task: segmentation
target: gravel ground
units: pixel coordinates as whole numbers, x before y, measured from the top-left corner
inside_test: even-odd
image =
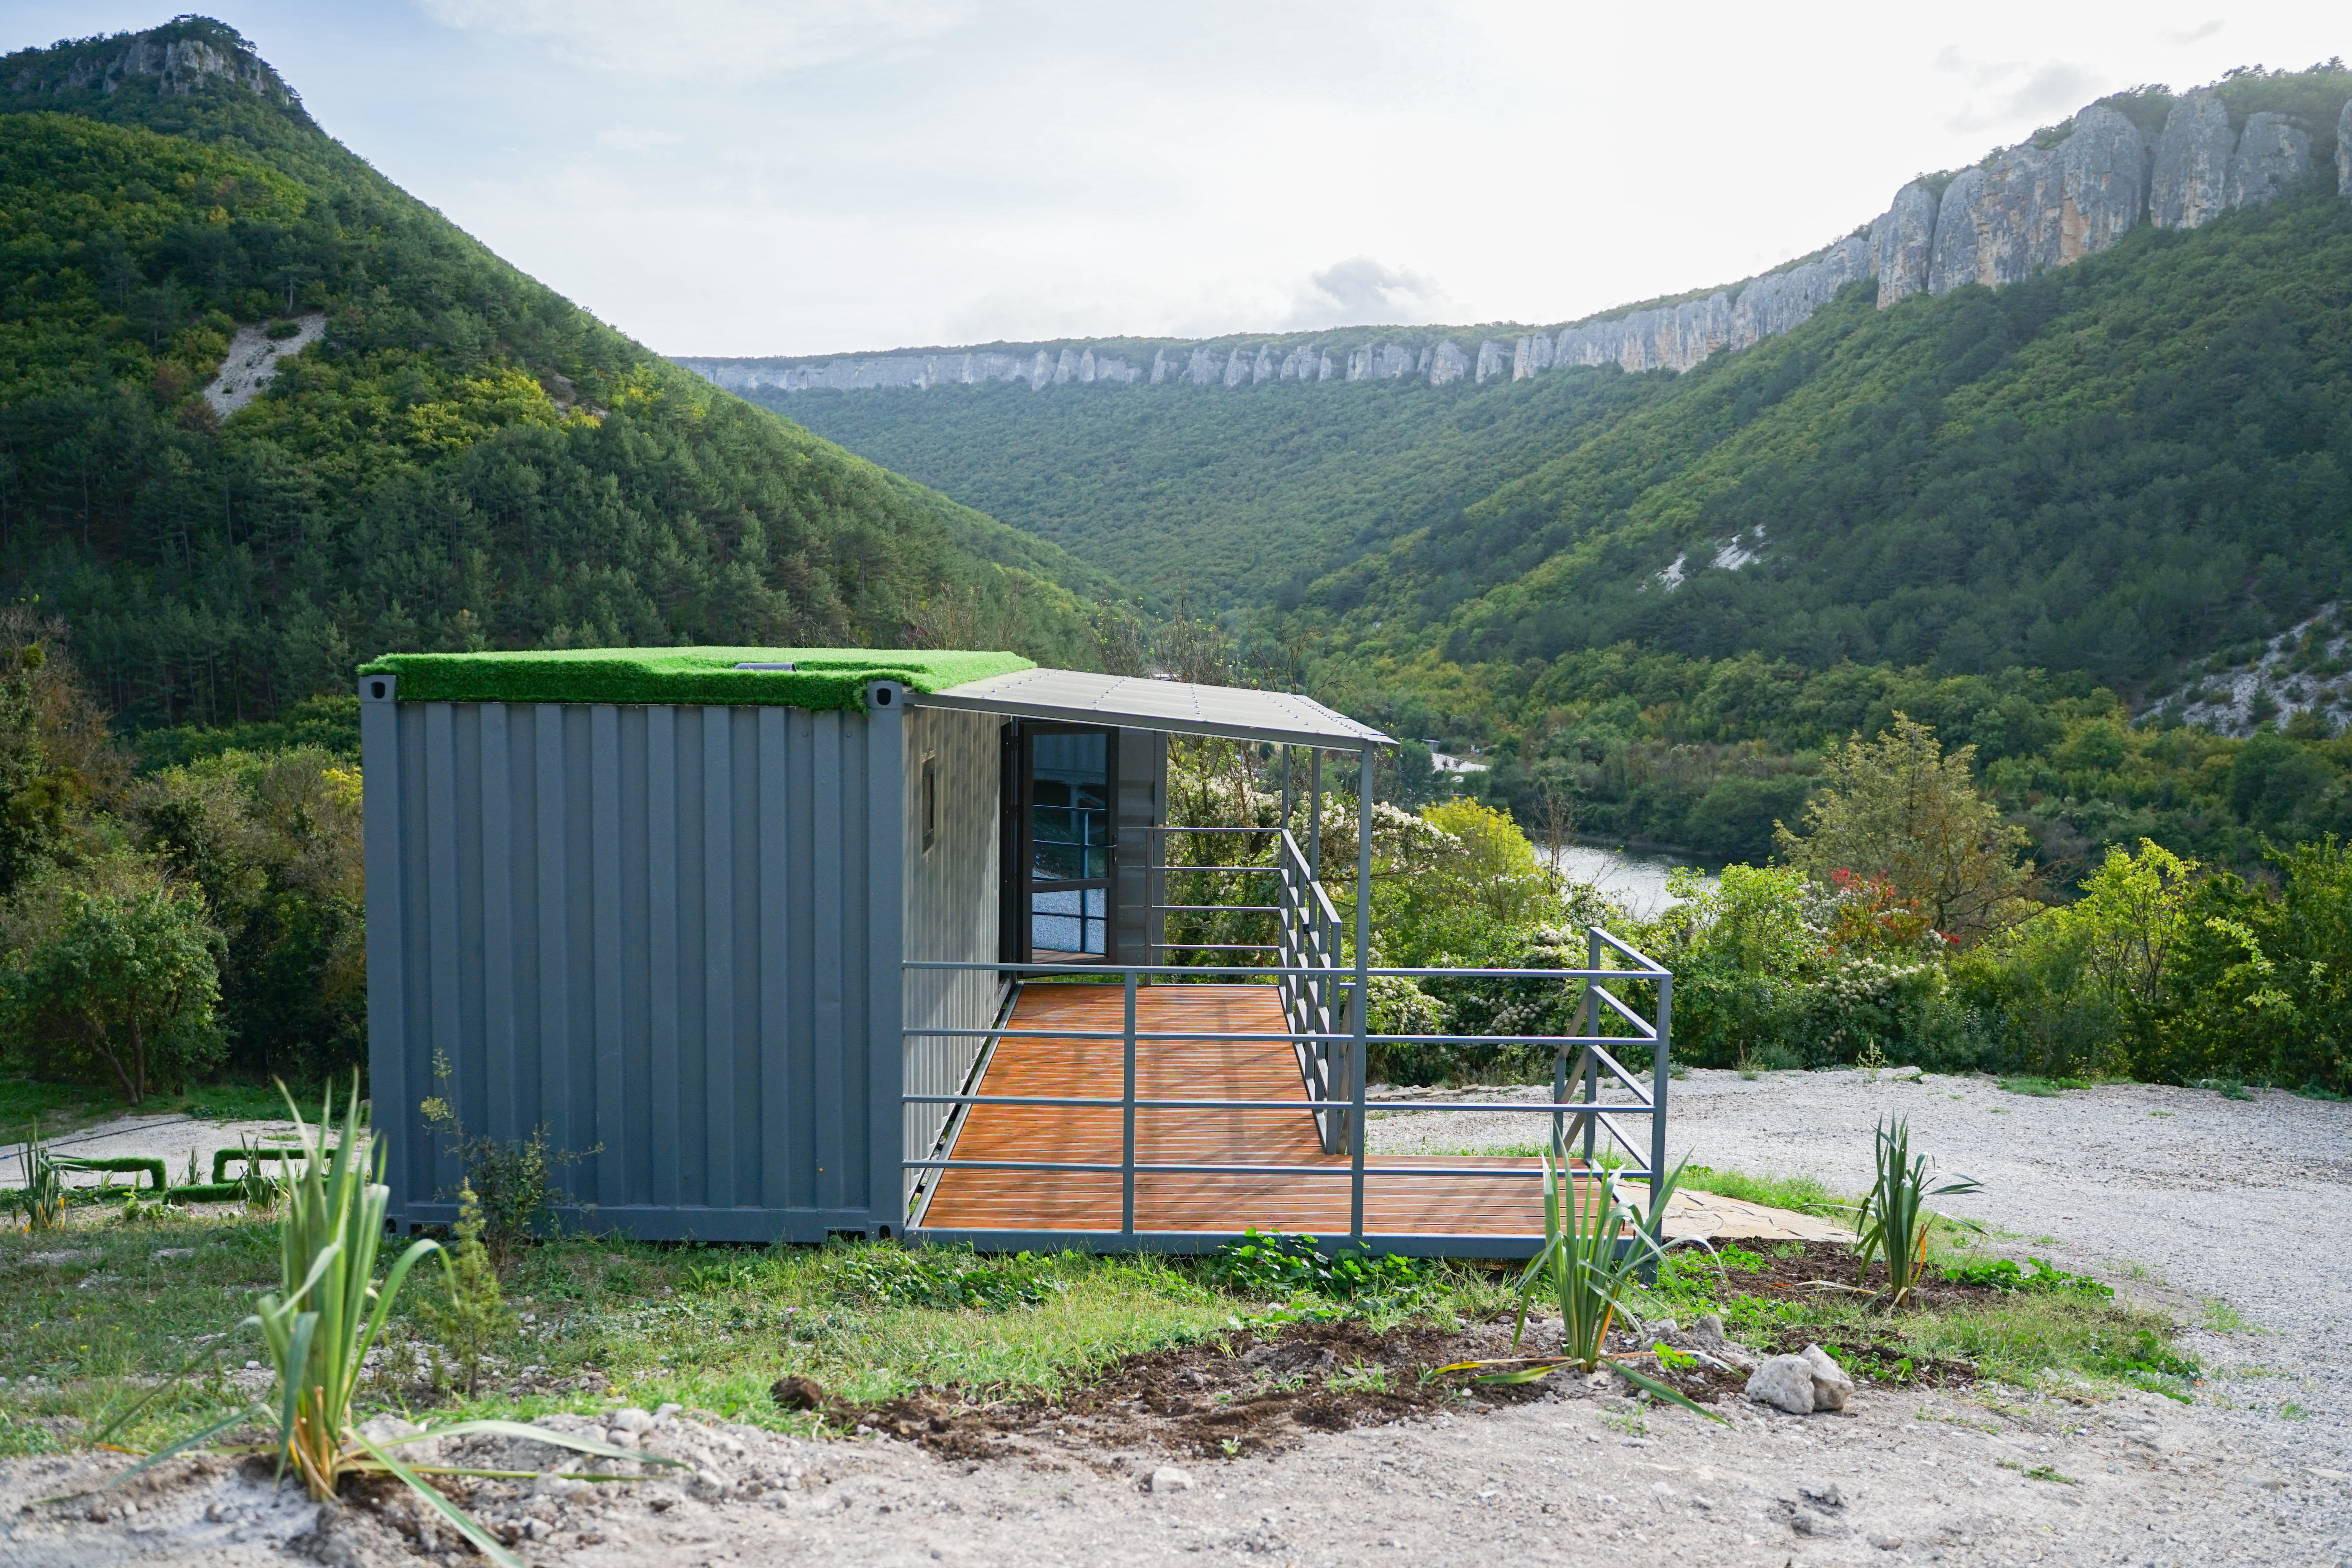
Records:
[[[2032,1397],[1990,1405],[1959,1395],[1865,1394],[1844,1414],[1795,1417],[1735,1405],[1729,1429],[1582,1388],[1488,1414],[1320,1436],[1270,1459],[1212,1463],[1098,1450],[1075,1432],[990,1461],[942,1462],[896,1441],[798,1442],[747,1426],[669,1416],[640,1446],[693,1467],[619,1486],[547,1479],[481,1487],[468,1506],[531,1564],[692,1568],[721,1563],[1059,1565],[1218,1561],[1303,1564],[1652,1562],[1785,1568],[1791,1563],[2142,1564],[2340,1563],[2347,1537],[2339,1482],[2218,1453],[2197,1413],[2147,1394],[2093,1404]],[[268,1478],[214,1461],[181,1461],[110,1492],[61,1505],[35,1500],[90,1484],[125,1461],[98,1456],[17,1462],[0,1470],[0,1562],[26,1568],[112,1568],[118,1564],[249,1568],[310,1562],[346,1568],[467,1561],[450,1535],[406,1500],[324,1512]],[[438,1458],[483,1467],[553,1468],[559,1453],[538,1444],[504,1442]]]
[[[688,1460],[693,1473],[596,1489],[555,1480],[488,1489],[473,1504],[532,1563],[694,1568],[723,1563],[1055,1564],[1205,1561],[1311,1564],[1641,1561],[1703,1564],[1953,1563],[2352,1565],[2352,1465],[2347,1465],[2346,1279],[2339,1263],[2267,1244],[2283,1236],[2346,1237],[2352,1108],[2267,1092],[2242,1103],[2199,1091],[2120,1086],[2040,1100],[2004,1093],[1985,1079],[1695,1073],[1675,1085],[1673,1149],[1720,1168],[1811,1173],[1848,1190],[1867,1179],[1872,1126],[1890,1110],[1911,1115],[1916,1146],[1987,1183],[1987,1194],[1951,1205],[2004,1227],[2004,1246],[2113,1279],[2123,1291],[2201,1319],[2223,1302],[2251,1326],[2191,1334],[2191,1348],[2221,1370],[2189,1407],[2150,1394],[2063,1388],[1900,1394],[1865,1386],[1844,1414],[1790,1417],[1735,1402],[1728,1430],[1678,1412],[1639,1412],[1605,1388],[1570,1385],[1549,1400],[1433,1422],[1312,1436],[1269,1459],[1219,1463],[1104,1450],[1076,1430],[1046,1434],[997,1460],[945,1462],[890,1440],[807,1443],[677,1414],[642,1437],[646,1449]],[[218,1461],[180,1461],[97,1499],[42,1503],[104,1478],[125,1461],[96,1454],[0,1465],[0,1563],[81,1568],[130,1564],[381,1564],[470,1561],[403,1504],[329,1513]],[[1375,1122],[1382,1149],[1523,1140],[1524,1121],[1465,1113]],[[552,1451],[517,1444],[502,1459],[548,1468]]]
[[[127,1157],[162,1158],[172,1183],[183,1182],[190,1153],[194,1153],[202,1179],[209,1181],[213,1155],[216,1150],[299,1142],[299,1130],[291,1121],[212,1121],[174,1114],[158,1117],[126,1116],[47,1141],[53,1154],[81,1159]],[[0,1186],[24,1184],[22,1142],[0,1145]],[[76,1172],[66,1174],[69,1185],[97,1185],[102,1180],[96,1173]],[[128,1179],[118,1174],[114,1179],[119,1185]]]
[[[2000,1228],[2004,1245],[2173,1308],[2197,1328],[2185,1343],[2220,1371],[2205,1409],[2233,1449],[2248,1448],[2278,1462],[2352,1471],[2352,1276],[2333,1248],[2352,1234],[2352,1103],[2318,1101],[2272,1089],[2236,1101],[2207,1090],[2120,1083],[2042,1098],[2003,1091],[1992,1078],[1843,1071],[1769,1073],[1750,1081],[1731,1071],[1694,1070],[1669,1089],[1669,1158],[1749,1173],[1811,1175],[1845,1193],[1870,1184],[1874,1127],[1887,1115],[1909,1118],[1913,1151],[1985,1184],[1981,1194],[1937,1200],[1938,1205]],[[1423,1147],[1486,1147],[1526,1140],[1526,1118],[1465,1112],[1392,1116],[1372,1122],[1375,1148],[1398,1153]]]

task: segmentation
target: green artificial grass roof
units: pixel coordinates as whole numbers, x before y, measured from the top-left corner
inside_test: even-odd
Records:
[[[892,679],[929,693],[992,676],[1034,668],[1033,661],[1007,652],[832,648],[658,647],[468,653],[388,654],[361,667],[360,673],[394,675],[396,700],[644,704],[781,705],[810,710],[861,710],[869,680]],[[737,669],[738,663],[792,663],[791,671]]]

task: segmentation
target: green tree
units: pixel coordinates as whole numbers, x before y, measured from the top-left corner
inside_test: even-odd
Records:
[[[2159,994],[2137,1008],[2133,1067],[2137,1077],[2190,1081],[2208,1077],[2235,1077],[2297,1088],[2309,1082],[2339,1093],[2352,1085],[2352,847],[2333,837],[2270,853],[2280,885],[2276,895],[2230,872],[2200,882],[2183,906],[2178,946],[2167,960]]]
[[[12,1054],[42,1075],[110,1079],[135,1107],[159,1084],[183,1089],[190,1074],[218,1062],[224,1047],[215,1021],[221,940],[198,891],[171,880],[143,857],[116,856],[70,872],[53,872],[22,889],[0,920],[10,955],[0,979],[0,1036]]]
[[[1891,727],[1874,742],[1855,736],[1827,759],[1822,788],[1806,808],[1803,836],[1776,824],[1776,840],[1786,859],[1825,884],[1840,871],[1885,879],[1900,898],[1912,901],[1939,931],[1962,943],[2014,923],[2032,911],[2026,896],[2033,873],[2019,858],[2029,839],[2022,830],[2003,824],[1998,807],[1977,790],[1971,774],[1972,745],[1946,754],[1931,729],[1896,710]]]
[[[227,939],[222,1008],[234,1063],[239,1069],[312,1080],[364,1065],[364,897],[359,773],[333,752],[313,745],[298,745],[262,754],[228,751],[141,779],[130,793],[129,814],[143,847],[201,889]]]

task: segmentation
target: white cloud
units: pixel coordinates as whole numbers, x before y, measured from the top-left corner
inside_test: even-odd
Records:
[[[2022,121],[2046,123],[2061,120],[2115,86],[2092,68],[2062,59],[2032,62],[1972,60],[1954,46],[1939,50],[1936,62],[1938,71],[1964,78],[1974,89],[1944,121],[1955,132],[2011,132]]]
[[[1333,264],[1311,275],[1299,289],[1283,326],[1289,330],[1370,324],[1409,324],[1441,320],[1453,302],[1435,279],[1411,270],[1393,268],[1369,256],[1360,255]]]

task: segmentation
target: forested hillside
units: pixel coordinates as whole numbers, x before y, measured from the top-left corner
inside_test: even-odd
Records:
[[[2235,125],[2257,111],[2284,116],[2311,139],[2313,173],[2271,199],[2179,228],[2140,223],[2104,251],[1995,289],[1974,283],[1889,304],[1869,280],[1850,285],[1801,325],[1679,374],[1569,365],[1522,380],[1192,387],[975,386],[766,395],[793,417],[1223,621],[1244,665],[1277,666],[1397,733],[1485,749],[1497,764],[1479,786],[1528,820],[1567,810],[1582,830],[1760,860],[1816,785],[1825,748],[1907,711],[1962,745],[2062,890],[2110,845],[2147,837],[2217,863],[2258,867],[2262,843],[2352,830],[2345,602],[2352,594],[2352,210],[2332,163],[2348,78],[2336,65],[2299,73],[2235,72],[2219,87]],[[2249,741],[2178,726],[2190,695],[2192,717],[2229,711],[2266,728]],[[2243,689],[2256,657],[2271,660],[2262,691]]]
[[[190,17],[148,33],[19,52],[0,61],[0,569],[10,594],[62,616],[103,700],[137,725],[260,718],[313,692],[344,688],[357,661],[385,650],[629,643],[897,643],[982,636],[1047,658],[1077,658],[1087,646],[1070,584],[1091,591],[1102,579],[1058,552],[793,427],[672,367],[509,267],[328,137],[232,29]],[[323,327],[318,342],[278,362],[276,382],[247,404],[205,396],[233,344],[299,342]]]
[[[1846,658],[1982,672],[2025,664],[2138,686],[2226,642],[2284,626],[2340,592],[2352,570],[2352,202],[2315,190],[2181,233],[2142,228],[2107,253],[1995,291],[1973,287],[1881,310],[1857,287],[1796,331],[1688,372],[1666,396],[1587,437],[1451,519],[1318,583],[1307,602],[1354,658],[1522,663],[1626,640],[1700,658],[1757,652],[1821,668]]]
[[[1576,440],[1671,392],[1669,377],[1580,371],[1485,389],[1463,381],[1438,389],[1400,380],[1305,390],[1273,383],[1210,395],[1144,387],[1111,394],[1058,387],[1039,395],[1022,386],[939,386],[922,394],[751,391],[747,395],[872,458],[1061,545],[1155,598],[1215,608],[1268,601],[1293,607],[1310,583],[1369,549],[1445,522]]]

